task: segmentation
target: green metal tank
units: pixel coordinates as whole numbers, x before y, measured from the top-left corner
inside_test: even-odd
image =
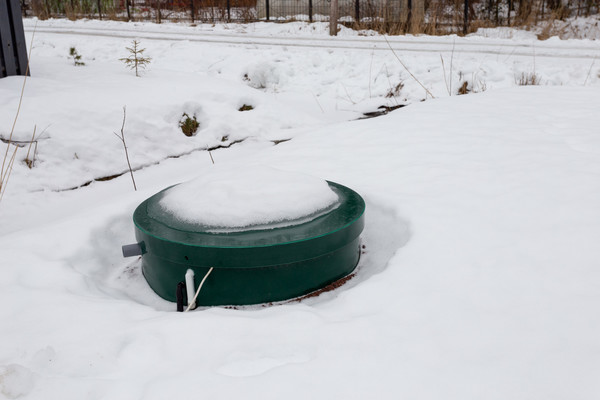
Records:
[[[215,268],[206,280],[195,304],[202,306],[227,305],[243,305],[274,302],[298,297],[319,289],[351,273],[359,262],[360,250],[359,238],[364,226],[365,203],[361,196],[349,188],[333,182],[327,182],[339,199],[337,205],[326,213],[308,221],[300,221],[287,226],[262,226],[233,232],[221,231],[199,224],[185,223],[166,212],[158,204],[167,189],[160,192],[141,203],[134,212],[133,218],[139,250],[142,256],[142,272],[150,287],[161,297],[169,301],[176,301],[176,289],[178,284],[185,280],[186,273],[190,268],[194,273],[195,288],[211,268]]]

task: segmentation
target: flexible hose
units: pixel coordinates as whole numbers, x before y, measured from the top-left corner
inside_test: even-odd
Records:
[[[195,303],[198,296],[203,285],[205,281],[212,271],[213,269],[213,267],[211,267],[202,280],[198,288],[192,301],[189,301],[189,305],[188,306],[185,310],[184,312],[188,312]]]

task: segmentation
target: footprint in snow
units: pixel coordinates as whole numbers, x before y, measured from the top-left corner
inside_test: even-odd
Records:
[[[18,364],[9,364],[8,366],[0,365],[0,394],[9,399],[17,399],[30,393],[34,386],[35,382],[34,372]]]

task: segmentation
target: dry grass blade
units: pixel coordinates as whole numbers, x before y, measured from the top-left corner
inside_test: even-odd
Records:
[[[442,65],[444,78],[445,85],[447,89],[448,95],[451,96],[451,91],[449,86],[448,85],[448,81],[447,79],[445,67],[444,60],[441,54],[440,53],[440,57]]]
[[[589,78],[591,74],[592,70],[593,67],[596,60],[596,57],[595,57],[592,62],[589,69],[585,80],[583,84],[584,87],[586,85]]]
[[[35,160],[35,155],[36,151],[34,150],[33,158],[31,159],[29,158],[31,150],[31,148],[34,142],[36,143],[36,150],[37,148],[37,142],[35,142],[35,138],[37,125],[34,125],[34,128],[31,140],[29,144],[28,150],[26,155],[25,162],[30,169],[33,168]]]
[[[121,134],[120,137],[117,133],[113,132],[122,143],[123,144],[126,157],[126,159],[135,191],[137,191],[137,189],[133,173],[128,154],[128,150],[126,145],[124,133],[124,129],[126,118],[126,108],[124,105],[123,110],[123,118],[121,130]]]
[[[371,59],[369,69],[369,81],[368,86],[369,94],[369,98],[372,98],[371,87],[372,68],[373,61],[374,55],[375,45],[371,53]]]
[[[344,90],[349,101],[354,105],[357,103],[351,98],[347,89],[345,85],[341,82],[340,83]]]
[[[389,88],[389,92],[387,93],[385,97],[388,98],[393,98],[397,106],[399,104],[396,98],[396,94],[403,86],[402,82],[400,82],[395,89],[389,78],[389,72],[387,66],[387,64],[384,64],[386,71],[386,77],[388,81]],[[397,88],[399,90],[394,90]]]
[[[9,136],[5,153],[0,171],[0,200],[1,200],[5,192],[12,169],[18,148],[15,149],[10,159],[8,164],[6,164],[9,154],[9,150],[17,121],[20,113],[25,88],[29,71],[31,56],[33,41],[35,36],[37,25],[37,21],[33,30],[29,48],[28,59],[24,78],[16,114],[13,123]]]
[[[15,146],[15,149],[7,165],[6,174],[2,176],[2,181],[0,187],[0,201],[1,201],[5,193],[14,163],[16,156],[16,155],[18,148],[19,147]]]
[[[425,90],[426,94],[430,96],[432,99],[436,97],[421,83],[402,61],[396,53],[389,42],[386,36],[384,34],[383,37],[385,40],[388,46],[393,54],[400,63],[402,66],[417,83]]]
[[[454,40],[451,54],[450,67],[449,87],[450,94],[452,91],[452,82],[453,64],[453,60],[455,49],[456,40]]]
[[[541,78],[534,72],[527,73],[523,72],[522,71],[521,75],[517,81],[516,79],[516,83],[520,86],[540,85],[541,83]]]
[[[319,101],[317,97],[314,93],[315,92],[310,91],[312,95],[322,112],[322,113],[326,113],[325,112]],[[213,163],[214,165],[214,162]]]

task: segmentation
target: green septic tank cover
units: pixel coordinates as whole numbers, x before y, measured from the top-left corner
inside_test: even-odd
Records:
[[[335,194],[336,201],[325,208],[293,220],[259,223],[242,227],[228,227],[216,226],[209,223],[182,219],[181,214],[164,208],[164,200],[177,186],[165,189],[141,203],[134,212],[133,218],[136,230],[136,238],[143,248],[142,263],[143,275],[153,290],[164,299],[175,302],[177,283],[185,281],[186,270],[193,269],[196,289],[210,268],[214,268],[202,287],[196,305],[235,305],[254,304],[285,300],[307,294],[325,286],[351,273],[357,265],[360,254],[359,236],[364,228],[365,201],[354,191],[337,183],[327,182],[328,188]],[[307,201],[302,198],[295,198],[296,204]]]

